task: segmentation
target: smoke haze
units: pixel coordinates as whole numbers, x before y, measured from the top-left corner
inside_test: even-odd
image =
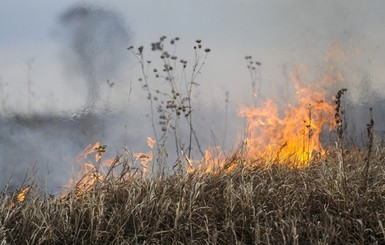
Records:
[[[66,47],[63,57],[64,63],[67,67],[70,74],[77,74],[82,76],[86,83],[88,92],[87,97],[86,108],[93,110],[100,96],[100,85],[110,81],[115,81],[119,76],[119,71],[127,65],[128,55],[125,49],[130,45],[131,35],[123,18],[116,13],[99,7],[84,5],[79,5],[68,10],[60,17],[60,23],[64,31],[64,40]],[[76,84],[72,84],[74,88],[78,87]]]
[[[114,133],[115,124],[113,119],[122,121],[124,115],[115,114],[111,115],[104,111],[102,116],[100,103],[103,99],[100,89],[104,84],[112,88],[124,73],[120,71],[127,65],[128,59],[126,48],[130,44],[131,34],[123,18],[114,12],[100,7],[82,4],[70,8],[60,15],[58,28],[60,32],[55,38],[64,50],[61,54],[61,60],[67,74],[71,75],[75,82],[68,79],[71,88],[75,94],[82,88],[81,82],[85,83],[87,92],[85,104],[81,110],[75,113],[46,112],[46,113],[10,114],[1,118],[0,137],[0,148],[2,167],[2,176],[0,182],[1,189],[9,182],[12,186],[21,184],[25,178],[32,175],[38,178],[40,182],[52,191],[60,190],[73,175],[74,163],[77,156],[86,146],[99,140],[105,141],[110,143],[109,139],[114,139],[121,148],[123,145],[122,136]],[[67,100],[72,100],[74,96],[69,94]],[[123,129],[124,122],[119,127]]]
[[[130,1],[85,1],[81,3],[72,0],[56,2],[37,0],[33,4],[4,0],[0,9],[0,111],[0,159],[1,163],[0,188],[6,184],[11,175],[13,185],[18,186],[22,182],[27,172],[37,172],[37,176],[46,182],[49,190],[63,187],[72,173],[74,159],[86,146],[98,140],[107,145],[112,156],[126,146],[135,151],[146,151],[145,137],[152,135],[151,124],[146,116],[149,112],[147,96],[137,81],[141,76],[139,64],[127,51],[127,47],[144,45],[147,52],[151,43],[163,35],[182,37],[177,51],[185,58],[193,60],[193,47],[195,39],[202,39],[212,50],[199,78],[197,92],[194,96],[194,115],[203,146],[223,143],[229,148],[233,147],[245,123],[236,115],[240,105],[252,105],[251,83],[244,56],[249,55],[261,63],[257,85],[260,91],[259,103],[268,98],[275,100],[282,106],[292,103],[295,94],[289,74],[299,65],[306,67],[301,75],[307,84],[322,77],[326,69],[325,58],[332,43],[337,43],[343,52],[331,64],[344,71],[345,83],[337,84],[328,91],[330,98],[342,87],[347,87],[346,112],[349,122],[348,126],[349,138],[358,144],[365,144],[366,125],[369,120],[369,107],[372,107],[376,133],[379,140],[384,137],[384,79],[385,34],[383,30],[385,1],[309,1],[305,0],[265,1],[246,0],[242,1],[205,0],[189,1],[172,0]]]

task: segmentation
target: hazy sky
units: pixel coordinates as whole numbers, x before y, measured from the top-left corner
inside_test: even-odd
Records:
[[[251,55],[261,62],[262,86],[266,93],[280,87],[284,78],[284,70],[298,64],[305,64],[311,67],[321,63],[331,41],[339,43],[349,55],[351,70],[354,75],[352,79],[359,81],[364,73],[370,73],[374,84],[382,84],[385,48],[383,44],[385,40],[385,32],[382,27],[385,22],[385,2],[380,0],[366,1],[341,0],[337,1],[282,0],[278,1],[243,0],[161,0],[135,0],[131,1],[113,0],[109,1],[82,1],[106,7],[121,14],[132,32],[134,45],[148,45],[163,35],[181,38],[181,52],[193,58],[192,48],[195,39],[202,39],[212,50],[201,77],[201,92],[210,91],[209,96],[201,96],[204,101],[223,101],[225,91],[229,91],[233,104],[249,103],[248,92],[251,86],[244,59],[244,55]],[[84,94],[84,86],[79,82],[79,89],[73,89],[75,84],[67,81],[76,79],[67,74],[60,57],[63,50],[63,43],[55,37],[60,30],[57,17],[79,1],[67,0],[58,1],[40,0],[33,1],[21,0],[0,0],[0,73],[2,106],[15,110],[25,111],[28,102],[27,97],[33,98],[36,110],[77,108]],[[127,65],[127,76],[123,80],[137,80],[135,73],[138,67],[132,59]],[[69,90],[72,97],[80,98],[68,100]],[[28,80],[32,82],[28,91]]]
[[[138,81],[140,74],[140,65],[125,47],[144,45],[146,58],[149,53],[151,61],[160,57],[149,51],[151,43],[159,40],[159,36],[181,37],[176,51],[178,56],[193,63],[195,39],[203,39],[203,46],[212,48],[201,74],[196,80],[200,85],[193,96],[194,125],[203,148],[214,145],[221,145],[227,148],[236,147],[245,124],[236,114],[240,106],[252,104],[251,82],[244,57],[250,55],[262,64],[259,68],[260,76],[257,83],[261,90],[261,97],[278,100],[281,106],[290,103],[288,93],[292,84],[287,75],[299,64],[306,75],[302,76],[312,82],[323,76],[325,58],[330,46],[340,47],[339,58],[334,64],[344,71],[346,83],[330,89],[330,95],[336,94],[339,86],[347,87],[351,97],[358,101],[362,98],[374,98],[374,115],[377,130],[383,135],[385,131],[379,122],[384,120],[383,100],[373,97],[373,92],[384,94],[385,60],[385,33],[383,25],[385,21],[385,1],[381,0],[274,0],[114,0],[104,1],[0,0],[0,111],[2,122],[0,148],[0,160],[3,164],[0,182],[0,187],[10,175],[14,176],[15,183],[21,182],[33,163],[37,163],[43,176],[54,186],[61,187],[68,181],[68,176],[75,156],[88,144],[98,140],[107,145],[109,153],[122,152],[122,145],[135,152],[148,150],[145,138],[152,135],[151,120],[144,115],[149,113],[149,105],[146,94]],[[74,22],[82,27],[80,32],[60,22],[59,17],[73,8],[76,3],[97,6],[102,16],[100,20],[93,15],[84,22]],[[100,83],[100,94],[95,101],[119,113],[103,114],[93,119],[67,116],[81,111],[95,100],[89,100],[90,84],[96,76]],[[364,132],[368,116],[368,106],[364,105],[353,111],[349,124],[355,119],[363,130],[353,130],[353,134]],[[108,39],[111,29],[121,30],[121,18],[129,29],[130,41],[122,45],[121,52],[118,46],[127,34],[117,32],[117,38]],[[18,119],[20,113],[48,113],[52,114],[46,117],[39,115],[35,117],[39,123],[30,125]],[[103,55],[87,57],[87,45],[96,46]],[[229,95],[228,113],[225,112],[225,96],[227,90]],[[94,60],[97,66],[89,66],[81,60]],[[56,114],[63,114],[72,120],[62,120]],[[115,86],[109,87],[105,79],[109,77]],[[3,117],[3,113],[16,114],[14,118]],[[359,84],[363,80],[371,82],[366,84]],[[156,66],[160,63],[154,62],[150,65]],[[197,160],[201,154],[194,155]]]

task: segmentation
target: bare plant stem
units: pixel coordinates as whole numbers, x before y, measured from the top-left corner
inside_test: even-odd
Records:
[[[134,51],[132,46],[127,49],[132,52],[139,62],[143,78],[138,79],[142,84],[143,89],[147,92],[147,96],[150,101],[150,117],[158,152],[158,156],[157,161],[164,165],[168,160],[168,155],[167,148],[169,141],[168,135],[173,133],[173,140],[175,144],[176,155],[177,159],[176,164],[186,157],[191,160],[193,145],[194,140],[198,149],[203,157],[204,154],[193,126],[192,107],[192,93],[194,86],[200,85],[195,81],[201,72],[210,49],[203,49],[205,53],[201,57],[202,45],[201,40],[196,40],[197,45],[194,46],[195,56],[190,79],[186,77],[186,71],[187,61],[179,58],[182,68],[182,78],[178,84],[178,68],[175,43],[180,39],[178,38],[171,39],[170,43],[175,48],[171,55],[164,49],[165,35],[158,42],[152,43],[152,51],[160,51],[163,66],[161,70],[153,69],[156,78],[162,78],[168,85],[164,93],[154,85],[155,87],[150,87],[148,72],[151,61],[144,60],[143,45]],[[155,118],[156,111],[159,115],[159,123],[161,126],[161,136],[156,129]],[[184,125],[188,127],[188,136],[184,136],[182,129]],[[185,117],[187,124],[182,123],[181,115]],[[160,101],[158,95],[162,96]],[[183,141],[187,138],[187,142]]]
[[[374,140],[374,122],[372,112],[373,111],[372,108],[369,108],[370,112],[370,121],[367,125],[367,132],[368,140],[367,151],[367,155],[365,159],[365,177],[364,190],[367,190],[368,186],[369,176],[370,160],[373,146]]]
[[[158,156],[157,160],[159,165],[160,170],[162,169],[167,159],[167,152],[164,152],[159,143],[160,139],[159,139],[155,125],[154,110],[154,105],[153,96],[149,86],[148,77],[148,66],[146,70],[145,68],[145,64],[143,54],[143,46],[139,47],[139,56],[135,53],[133,52],[135,56],[138,60],[141,68],[141,72],[143,76],[144,86],[145,89],[148,94],[148,97],[150,101],[150,115],[152,128],[154,136],[156,140],[156,144],[157,148]]]
[[[337,142],[336,142],[338,154],[339,161],[339,165],[341,180],[342,185],[344,190],[346,189],[346,173],[345,175],[346,170],[344,152],[344,129],[345,127],[342,115],[344,112],[341,108],[341,101],[343,94],[348,90],[345,88],[338,90],[335,101],[336,108],[335,109],[335,118],[337,137]]]
[[[188,120],[189,126],[189,140],[188,155],[189,159],[191,157],[192,143],[193,135],[196,142],[198,148],[202,156],[204,156],[204,152],[202,150],[197,136],[195,131],[193,127],[193,124],[192,111],[193,113],[191,100],[192,94],[192,89],[193,85],[199,85],[195,82],[197,77],[200,74],[202,69],[206,62],[207,56],[207,51],[203,59],[202,63],[200,63],[200,57],[198,54],[197,50],[195,48],[195,60],[192,73],[190,82],[186,84],[186,88],[189,100],[188,99],[188,104],[190,112]]]
[[[252,93],[253,102],[254,106],[258,106],[258,103],[260,99],[260,83],[262,79],[261,77],[261,73],[259,67],[261,66],[261,62],[252,60],[252,56],[246,56],[245,58],[247,61],[247,69],[248,69],[251,81]]]

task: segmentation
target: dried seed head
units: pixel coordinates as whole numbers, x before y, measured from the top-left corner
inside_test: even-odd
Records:
[[[145,47],[141,46],[138,48],[139,54],[142,54],[144,48]]]
[[[170,58],[170,54],[166,51],[161,54],[166,58]]]

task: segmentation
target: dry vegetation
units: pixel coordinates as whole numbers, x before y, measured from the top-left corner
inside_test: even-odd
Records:
[[[257,168],[249,169],[239,167],[230,173],[222,172],[202,175],[198,173],[183,176],[173,175],[166,177],[143,178],[123,171],[121,177],[108,178],[90,190],[79,195],[75,190],[62,197],[41,196],[38,189],[34,188],[28,193],[24,202],[18,202],[15,195],[2,194],[0,213],[0,244],[369,244],[385,244],[385,169],[383,162],[385,151],[374,147],[369,172],[369,178],[365,177],[365,160],[366,152],[353,151],[345,155],[345,171],[341,172],[335,153],[331,153],[324,159],[305,169],[289,169],[273,163],[268,169]]]
[[[181,160],[174,168],[174,173],[167,175],[160,165],[158,175],[150,177],[133,169],[132,159],[118,156],[113,163],[110,170],[91,186],[85,187],[81,180],[64,194],[60,196],[52,196],[42,192],[42,188],[32,181],[17,191],[11,192],[5,189],[0,196],[0,244],[237,244],[385,244],[385,181],[384,148],[373,141],[373,118],[367,126],[368,144],[366,148],[346,151],[344,139],[344,118],[341,108],[341,97],[346,90],[342,89],[338,93],[335,101],[336,145],[328,150],[326,155],[313,160],[309,166],[301,168],[290,167],[286,164],[258,159],[252,160],[241,150],[220,163],[224,167],[205,173],[198,170],[187,173]],[[204,49],[200,40],[196,40],[195,53],[191,78],[184,81],[182,89],[177,87],[176,57],[163,50],[165,37],[152,44],[153,51],[160,51],[164,66],[163,70],[153,69],[155,78],[165,79],[170,88],[160,91],[151,87],[149,71],[151,62],[143,57],[143,45],[136,51],[133,47],[129,48],[138,60],[143,76],[139,80],[147,93],[151,111],[150,117],[156,141],[157,164],[167,164],[167,134],[174,135],[177,152],[186,152],[179,159],[189,159],[193,142],[200,148],[193,126],[191,96],[192,90],[210,49]],[[252,67],[262,65],[256,61],[253,66],[249,66],[253,82],[253,91],[256,96],[259,92]],[[187,124],[187,137],[177,130],[182,122]],[[179,65],[184,75],[187,62],[182,59]],[[105,146],[97,148],[98,153],[104,152]],[[179,38],[170,40],[173,46]],[[181,121],[180,114],[187,120]],[[98,177],[98,172],[91,173]],[[254,97],[255,104],[258,98]]]

